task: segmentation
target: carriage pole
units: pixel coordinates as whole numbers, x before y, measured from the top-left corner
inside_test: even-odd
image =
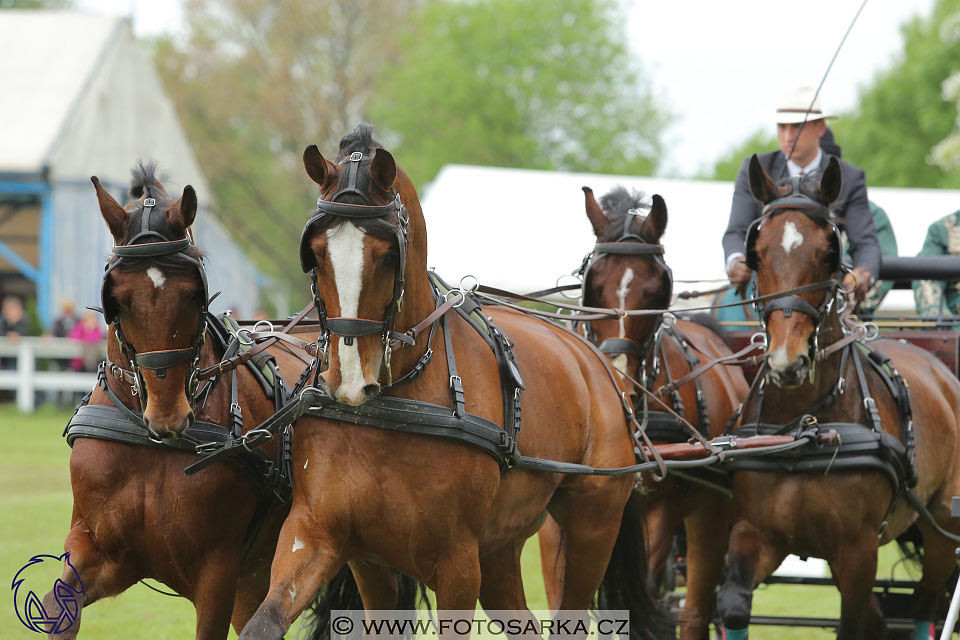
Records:
[[[940,638],[940,640],[950,640],[955,626],[960,608],[960,578],[953,593],[949,609]],[[953,497],[951,511],[951,515],[955,517],[960,517],[960,497]],[[957,554],[960,555],[960,548],[957,548]]]

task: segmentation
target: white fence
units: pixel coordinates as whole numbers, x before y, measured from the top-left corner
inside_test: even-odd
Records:
[[[83,357],[89,354],[90,347],[71,339],[56,338],[23,337],[16,339],[0,337],[0,357],[4,360],[15,359],[15,369],[0,369],[0,390],[16,390],[17,405],[20,411],[28,413],[34,411],[36,391],[89,391],[96,385],[96,373],[81,373],[70,370],[37,370],[37,359],[44,359],[65,362],[73,358]],[[105,342],[96,347],[97,356],[102,359],[106,352]]]

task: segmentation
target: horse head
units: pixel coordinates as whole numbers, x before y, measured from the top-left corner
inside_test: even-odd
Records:
[[[133,369],[135,395],[139,396],[145,426],[156,436],[177,436],[193,423],[197,368],[205,333],[207,290],[201,253],[186,235],[196,216],[197,198],[194,189],[187,184],[178,200],[172,200],[156,177],[156,163],[140,164],[132,170],[133,178],[129,202],[122,207],[101,184],[96,176],[90,178],[95,187],[101,213],[116,243],[102,283],[102,303],[105,321],[112,326],[116,341],[111,341],[112,361]]]
[[[774,299],[760,308],[767,335],[767,362],[770,380],[779,386],[794,387],[813,374],[817,353],[820,328],[829,313],[837,313],[832,304],[836,292],[835,279],[840,268],[841,250],[839,231],[828,206],[840,195],[841,171],[835,157],[831,159],[818,184],[809,179],[794,179],[791,184],[776,185],[754,156],[750,161],[749,176],[752,193],[764,206],[763,215],[749,228],[746,245],[747,264],[757,272],[757,295],[762,296],[797,289],[806,289],[791,295]]]
[[[662,258],[663,248],[660,241],[667,223],[667,208],[662,197],[654,195],[649,206],[643,204],[641,194],[618,187],[597,201],[591,189],[584,186],[586,212],[598,242],[583,271],[583,302],[586,306],[623,309],[664,309],[669,305],[672,288],[672,276]],[[616,368],[629,375],[636,375],[649,350],[650,342],[660,323],[660,316],[621,317],[616,319],[594,321],[592,327],[595,339],[601,350],[610,355]]]
[[[397,165],[392,155],[372,138],[372,126],[363,124],[342,139],[335,163],[324,158],[314,144],[306,148],[303,157],[306,173],[321,188],[317,205],[303,231],[300,248],[301,267],[312,275],[314,297],[323,326],[329,335],[329,368],[321,374],[324,386],[336,400],[357,406],[378,395],[385,375],[390,378],[392,343],[400,326],[407,326],[410,294],[424,291],[426,275],[426,247],[425,230],[416,191],[409,179]]]

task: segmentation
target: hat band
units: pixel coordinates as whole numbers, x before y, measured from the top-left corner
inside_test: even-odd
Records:
[[[819,109],[803,109],[785,108],[783,109],[777,109],[777,113],[804,113],[819,114],[823,111]]]

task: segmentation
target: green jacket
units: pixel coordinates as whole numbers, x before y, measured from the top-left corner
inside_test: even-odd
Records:
[[[942,281],[920,280],[914,282],[913,287],[918,316],[940,316],[941,298],[945,295],[943,310],[945,314],[960,314],[960,283],[946,283]],[[960,255],[960,211],[946,216],[930,225],[922,248],[918,256]]]
[[[869,204],[882,256],[896,256],[898,251],[896,239],[889,219],[885,211],[870,200]],[[863,315],[873,314],[887,293],[895,283],[891,281],[877,281],[868,292],[864,300],[858,307],[858,314]]]

